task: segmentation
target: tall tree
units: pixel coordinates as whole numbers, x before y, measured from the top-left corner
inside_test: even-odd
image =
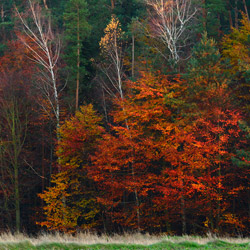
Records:
[[[20,232],[21,224],[20,206],[22,194],[20,190],[22,185],[20,175],[21,177],[21,167],[24,166],[23,155],[25,150],[26,140],[28,136],[28,130],[31,118],[32,111],[31,106],[32,98],[28,95],[31,91],[30,87],[31,81],[31,77],[34,67],[35,66],[25,62],[26,57],[24,51],[25,49],[20,42],[13,42],[9,44],[10,49],[0,60],[1,69],[0,72],[1,85],[0,92],[0,105],[1,109],[0,113],[1,121],[0,129],[2,161],[6,163],[2,165],[2,170],[1,174],[2,182],[7,187],[10,185],[13,191],[14,199],[16,230]],[[6,202],[6,208],[11,207]],[[10,179],[10,184],[6,181]]]
[[[230,180],[230,175],[234,170],[231,165],[231,159],[240,145],[233,140],[239,137],[241,133],[238,123],[241,118],[239,110],[233,105],[230,92],[228,87],[230,83],[229,77],[226,73],[221,60],[221,56],[214,41],[210,39],[204,34],[202,40],[195,48],[193,58],[190,60],[188,72],[188,80],[189,84],[187,100],[190,106],[189,113],[193,122],[193,135],[197,144],[201,146],[204,151],[203,156],[207,161],[200,170],[202,174],[198,175],[204,192],[200,189],[203,202],[200,206],[210,207],[210,212],[207,218],[205,225],[214,231],[219,230],[228,223],[226,219],[228,212],[229,204],[227,200],[223,199],[230,190],[228,183]],[[218,183],[215,189],[212,188],[211,183]]]
[[[20,13],[16,6],[15,10],[18,17],[20,21],[21,28],[21,32],[16,32],[19,38],[32,53],[31,54],[30,59],[36,63],[41,67],[40,84],[38,86],[47,100],[55,117],[56,123],[57,128],[59,128],[60,116],[59,88],[59,84],[57,80],[57,63],[59,58],[60,52],[60,42],[57,35],[53,30],[51,24],[51,20],[50,16],[44,15],[42,7],[34,1],[30,0],[28,2],[28,8],[26,13]],[[47,107],[43,106],[46,112],[50,112]],[[22,31],[25,35],[21,34]]]
[[[100,65],[101,70],[102,70],[107,78],[109,84],[104,83],[103,85],[106,91],[113,97],[119,96],[119,98],[124,99],[124,95],[123,82],[124,78],[123,61],[122,34],[123,34],[120,23],[118,19],[115,15],[112,15],[111,21],[107,26],[104,31],[105,35],[101,38],[100,45],[101,51],[103,55],[106,60],[107,61]]]
[[[99,125],[101,119],[93,109],[92,105],[80,106],[80,110],[76,111],[75,116],[73,116],[69,119],[61,126],[60,131],[61,139],[58,144],[57,151],[57,155],[59,159],[58,165],[60,172],[54,175],[52,180],[53,186],[49,188],[43,193],[39,195],[45,201],[45,206],[43,207],[46,218],[44,222],[39,222],[40,225],[45,226],[50,230],[57,230],[65,232],[76,232],[77,229],[89,229],[97,227],[100,222],[100,218],[98,218],[99,208],[96,199],[95,187],[87,175],[87,168],[91,166],[90,153],[92,155],[98,139],[102,133],[102,129]]]
[[[246,15],[243,15],[239,29],[233,28],[231,33],[223,37],[222,42],[222,53],[224,58],[230,61],[230,66],[227,71],[233,76],[231,77],[235,79],[236,84],[232,85],[235,91],[235,95],[244,111],[246,114],[247,121],[249,121],[247,117],[250,111],[249,107],[250,101],[249,97],[250,83],[250,79],[249,75],[250,69],[249,65],[250,63],[250,55],[249,50],[250,48],[249,43],[250,27],[250,23]]]
[[[227,2],[223,0],[205,0],[202,5],[203,9],[203,18],[202,16],[203,22],[203,31],[207,32],[209,36],[213,36],[214,38],[219,37],[222,35],[220,34],[226,31],[226,30],[230,28],[226,22],[226,19],[229,19],[228,15],[227,6]]]
[[[159,180],[159,175],[164,165],[164,159],[168,158],[168,154],[171,147],[175,148],[174,139],[170,133],[174,133],[175,127],[171,120],[171,111],[164,104],[164,95],[168,92],[167,88],[176,85],[162,75],[154,76],[149,73],[145,73],[136,83],[128,82],[128,86],[131,91],[128,97],[123,99],[119,99],[117,103],[117,108],[112,115],[115,125],[111,126],[111,133],[107,133],[103,135],[103,140],[99,142],[98,150],[92,158],[94,166],[89,168],[88,172],[98,185],[101,191],[98,196],[98,200],[105,208],[108,221],[113,228],[119,225],[126,229],[153,230],[163,226],[158,217],[157,210],[153,204],[153,199],[157,194],[156,187]],[[154,221],[149,221],[152,216]],[[177,86],[179,80],[176,78]]]
[[[70,0],[66,6],[66,10],[64,14],[64,18],[65,22],[64,23],[66,36],[65,38],[67,45],[66,44],[65,58],[68,65],[70,78],[72,78],[76,81],[75,94],[75,108],[78,109],[79,101],[80,80],[82,79],[81,75],[85,75],[86,73],[82,56],[82,49],[83,41],[87,38],[90,33],[90,26],[87,21],[87,17],[88,13],[87,4],[85,0]]]

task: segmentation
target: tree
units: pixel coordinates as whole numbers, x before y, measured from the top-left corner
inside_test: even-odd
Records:
[[[227,12],[227,7],[230,8],[228,5],[227,1],[221,0],[204,0],[202,6],[203,10],[203,14],[202,18],[203,22],[203,32],[207,32],[209,36],[213,36],[214,38],[219,37],[220,37],[222,33],[226,32],[226,30],[230,29],[230,27],[226,21],[228,17],[230,20],[231,10]]]
[[[84,66],[84,62],[81,55],[82,45],[83,42],[90,33],[90,26],[87,21],[87,16],[88,12],[86,0],[72,0],[68,2],[64,16],[65,23],[64,24],[66,31],[66,44],[67,42],[65,57],[67,64],[68,62],[69,74],[76,80],[75,103],[75,108],[78,109],[79,101],[79,95],[80,83],[81,75],[87,74]]]
[[[105,212],[107,219],[107,227],[116,228],[116,225],[127,229],[148,230],[152,231],[165,228],[164,222],[160,222],[159,210],[154,204],[153,199],[158,195],[157,184],[160,181],[159,176],[166,163],[171,148],[177,148],[174,135],[176,127],[171,120],[172,113],[164,104],[165,100],[164,96],[168,93],[168,89],[177,88],[179,82],[178,78],[171,82],[164,76],[160,74],[156,76],[149,73],[143,73],[143,76],[136,82],[128,82],[128,87],[131,91],[127,98],[121,99],[117,101],[117,109],[111,114],[115,124],[110,127],[110,132],[103,135],[103,139],[99,143],[98,148],[95,154],[92,158],[93,166],[88,168],[89,175],[97,184],[100,190],[98,196],[98,200],[105,208]],[[178,92],[172,96],[178,95]],[[164,210],[160,212],[164,214]]]
[[[196,177],[199,181],[198,190],[199,200],[203,202],[199,204],[201,215],[205,212],[207,218],[204,225],[213,231],[218,231],[230,224],[241,225],[237,219],[229,221],[228,217],[230,213],[230,204],[226,198],[231,191],[230,183],[231,175],[235,174],[231,163],[231,159],[235,154],[240,145],[241,132],[238,124],[241,118],[241,113],[237,110],[236,105],[233,105],[229,88],[230,82],[229,76],[225,72],[219,51],[216,47],[214,40],[210,39],[204,34],[199,44],[194,48],[193,57],[190,61],[188,70],[187,79],[189,83],[188,93],[186,102],[190,105],[187,111],[190,115],[189,122],[192,121],[192,131],[194,139],[196,145],[201,147],[202,154],[206,161],[202,167],[196,175]],[[237,218],[237,213],[231,217]]]
[[[247,122],[248,120],[247,116],[250,110],[249,109],[250,100],[248,94],[250,90],[250,80],[249,82],[250,76],[250,66],[249,68],[250,60],[250,55],[249,50],[250,48],[249,43],[250,27],[250,23],[248,20],[246,15],[243,15],[239,29],[233,28],[231,33],[223,37],[222,42],[222,50],[223,58],[230,61],[230,65],[228,68],[228,73],[235,79],[235,83],[232,87],[234,88],[236,97],[240,103],[241,107],[243,107],[246,116]]]
[[[170,0],[162,1],[164,0],[147,0],[146,2],[150,9],[150,21],[152,26],[152,30],[150,32],[153,37],[158,37],[162,43],[169,49],[170,53],[170,57],[174,63],[178,63],[180,59],[180,49],[183,45],[189,36],[188,32],[184,32],[188,29],[188,25],[195,16],[197,12],[197,9],[192,2],[192,0],[178,0],[174,1]],[[186,35],[185,39],[183,38],[185,33]]]
[[[230,59],[230,61],[232,65],[232,69],[233,73],[240,71],[240,72],[249,70],[250,55],[249,54],[249,46],[250,22],[245,14],[243,17],[241,21],[241,25],[239,29],[233,28],[231,33],[227,35],[225,35],[222,41],[223,51],[223,56]]]
[[[124,77],[123,64],[122,44],[121,39],[123,34],[120,23],[118,19],[115,15],[112,15],[110,23],[107,26],[104,31],[105,34],[103,38],[101,39],[100,44],[101,51],[103,55],[107,61],[104,65],[101,65],[101,69],[106,76],[111,86],[108,86],[104,81],[103,88],[113,97],[117,97],[117,93],[121,99],[124,99],[123,80]]]
[[[122,38],[124,34],[121,28],[121,25],[118,18],[113,14],[110,22],[104,30],[105,35],[101,39],[99,45],[101,50],[102,62],[98,63],[97,66],[101,72],[98,77],[99,83],[102,89],[102,94],[103,106],[105,114],[106,119],[108,122],[108,113],[107,108],[106,93],[113,99],[119,98],[124,99],[124,89],[123,82],[125,78],[125,72],[123,68],[124,60],[124,55]]]
[[[237,154],[233,158],[233,165],[235,169],[235,177],[233,177],[231,185],[234,187],[231,197],[234,207],[233,211],[237,210],[239,218],[245,226],[245,228],[249,228],[249,223],[247,219],[250,215],[245,211],[249,211],[250,203],[244,199],[250,195],[248,188],[249,182],[244,178],[249,175],[249,148],[248,144],[249,134],[249,111],[250,113],[249,105],[250,69],[249,65],[250,61],[249,46],[250,24],[247,15],[243,15],[240,27],[232,29],[232,32],[224,37],[222,41],[222,51],[224,58],[230,62],[228,70],[235,82],[232,86],[234,92],[235,100],[241,108],[244,115],[242,120],[240,123],[240,127],[243,133],[245,133],[245,141],[237,151]]]
[[[56,121],[57,128],[59,128],[60,115],[59,92],[59,86],[56,75],[57,69],[57,63],[59,58],[60,52],[60,42],[58,38],[57,34],[53,33],[51,22],[51,18],[43,14],[43,11],[40,5],[34,1],[30,0],[28,2],[28,9],[26,15],[18,11],[17,7],[15,7],[16,13],[20,21],[24,35],[18,31],[17,34],[19,38],[30,51],[31,53],[30,59],[39,65],[41,69],[40,83],[38,87],[42,92],[47,99],[51,107],[53,113],[55,117]],[[41,103],[46,112],[50,111]],[[57,134],[57,135],[59,139],[59,135]]]
[[[39,195],[46,204],[43,208],[47,220],[37,223],[42,226],[46,226],[49,230],[57,230],[65,232],[76,232],[77,229],[90,229],[95,227],[101,222],[97,215],[99,212],[99,207],[96,201],[96,195],[95,188],[92,181],[88,178],[86,169],[92,165],[89,156],[92,154],[97,142],[98,138],[102,134],[102,129],[99,125],[101,119],[93,109],[93,105],[84,105],[86,106],[81,106],[79,111],[76,111],[76,114],[69,119],[61,126],[59,131],[61,136],[56,152],[59,160],[58,165],[60,172],[54,175],[52,180],[53,186],[48,188],[45,192]]]
[[[1,178],[2,188],[5,187],[4,196],[9,195],[9,201],[5,203],[5,210],[9,210],[9,208],[14,207],[15,209],[15,225],[16,231],[20,231],[21,224],[20,207],[21,199],[22,195],[20,190],[22,185],[21,180],[21,176],[23,172],[21,167],[24,166],[23,155],[24,154],[29,126],[32,118],[32,110],[30,106],[32,101],[29,95],[30,90],[31,76],[35,66],[25,62],[25,57],[24,48],[19,42],[13,42],[9,44],[10,51],[6,52],[4,56],[0,60],[1,69],[0,72],[1,85],[0,92],[0,105],[1,109],[0,114],[0,118],[1,157],[2,165]],[[14,196],[14,204],[10,204],[13,202],[12,195]],[[11,211],[6,211],[7,215]]]

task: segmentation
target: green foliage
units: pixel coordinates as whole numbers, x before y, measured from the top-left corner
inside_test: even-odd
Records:
[[[127,31],[127,27],[130,22],[132,21],[132,19],[137,17],[138,18],[142,16],[146,11],[146,9],[142,1],[134,0],[124,0],[120,1],[117,1],[117,4],[115,9],[114,12],[118,18],[121,22],[123,31]]]
[[[65,40],[64,59],[67,64],[66,69],[68,73],[67,77],[68,79],[68,83],[67,85],[69,90],[67,97],[70,100],[74,99],[73,97],[75,93],[76,87],[76,82],[79,77],[80,86],[84,89],[83,82],[84,77],[87,75],[86,65],[86,61],[85,50],[83,47],[83,42],[87,39],[90,34],[91,28],[87,20],[88,15],[88,11],[87,2],[84,0],[70,0],[67,4],[65,9],[64,18],[64,22],[65,34],[64,38]]]
[[[246,15],[243,15],[243,17],[241,21],[241,25],[239,29],[233,28],[232,32],[229,34],[223,37],[222,44],[222,48],[223,48],[222,52],[224,57],[230,59],[230,62],[232,66],[232,72],[234,73],[238,71],[241,72],[245,72],[249,70],[250,70],[250,65],[249,67],[250,59],[250,23]]]
[[[222,53],[224,59],[229,60],[229,64],[228,71],[234,79],[235,83],[233,87],[234,89],[234,94],[241,107],[246,114],[250,114],[250,94],[249,96],[250,90],[250,45],[249,41],[250,35],[250,23],[246,15],[244,15],[241,21],[241,25],[239,29],[234,28],[231,33],[223,37],[222,42]],[[249,117],[248,119],[246,115],[246,121],[249,122]]]
[[[214,40],[207,37],[207,33],[204,33],[200,42],[194,47],[192,56],[188,63],[187,68],[187,72],[185,76],[189,84],[188,91],[188,102],[191,106],[195,104],[201,103],[208,98],[206,92],[212,89],[223,88],[227,88],[231,81],[228,75],[225,73],[224,66],[221,59],[221,55],[218,48],[216,47],[216,43]]]
[[[206,84],[208,82],[212,83],[216,85],[221,85],[223,81],[221,81],[224,77],[223,71],[220,58],[221,58],[220,52],[216,46],[216,42],[212,39],[208,39],[207,33],[203,33],[201,41],[195,46],[193,50],[193,54],[188,64],[188,78],[192,81],[198,79],[205,82],[202,84]]]
[[[205,7],[207,11],[207,30],[208,34],[215,37],[220,35],[219,33],[223,24],[223,17],[226,17],[228,12],[227,11],[226,7],[227,3],[225,0],[208,0],[206,1],[206,5]],[[224,28],[223,31],[225,31]]]
[[[208,35],[213,37],[217,39],[221,37],[221,33],[227,32],[230,28],[229,22],[228,19],[228,9],[230,9],[230,6],[228,6],[228,2],[225,0],[205,0],[203,1],[197,1],[203,4],[201,4],[201,5],[203,9],[202,11],[201,18],[199,25],[200,26],[199,30],[204,32],[205,30],[208,34]]]
[[[86,0],[70,0],[67,4],[65,10],[64,16],[65,38],[68,41],[70,41],[76,44],[77,36],[79,32],[79,35],[81,41],[82,41],[88,37],[90,32],[90,26],[87,20],[88,14],[89,16],[88,10],[88,6]]]

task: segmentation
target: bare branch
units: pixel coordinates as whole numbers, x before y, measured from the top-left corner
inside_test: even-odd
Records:
[[[158,38],[166,45],[170,52],[171,58],[176,64],[180,60],[179,49],[179,43],[187,27],[187,25],[195,16],[197,12],[197,8],[192,4],[193,0],[145,0],[147,4],[150,8],[150,19],[152,26],[152,31],[150,31],[150,36]]]
[[[44,16],[42,12],[42,8],[39,4],[32,0],[28,0],[28,7],[26,16],[22,13],[15,7],[16,13],[20,21],[22,26],[22,30],[23,34],[17,33],[19,38],[30,52],[31,56],[28,56],[32,61],[41,66],[42,70],[41,71],[40,86],[37,87],[44,93],[50,104],[56,119],[57,127],[59,127],[60,112],[58,92],[58,84],[56,78],[56,66],[60,56],[60,50],[61,46],[60,41],[57,37],[52,31],[51,26],[51,18],[48,16]]]

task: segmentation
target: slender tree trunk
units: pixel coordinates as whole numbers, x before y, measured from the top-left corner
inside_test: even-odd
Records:
[[[249,18],[248,9],[246,4],[246,0],[243,0],[244,10],[245,8],[245,13],[248,19],[249,22]]]
[[[79,11],[79,6],[77,9],[77,73],[76,90],[76,110],[78,109],[79,103],[79,84],[80,78],[79,80],[80,76],[80,28]]]
[[[1,21],[4,22],[4,12],[3,3],[1,6]]]
[[[235,28],[238,29],[239,28],[238,21],[238,0],[235,0],[235,6],[234,10],[235,14]]]
[[[248,188],[247,192],[248,204],[248,215],[250,219],[250,191]],[[249,185],[248,184],[248,186],[249,186]]]
[[[47,10],[48,10],[47,1],[48,0],[43,0],[44,5]]]
[[[14,180],[15,196],[15,202],[16,218],[16,231],[19,232],[20,230],[20,202],[19,185],[19,180],[18,165],[17,161],[15,161],[14,168]]]
[[[202,0],[202,12],[203,26],[204,31],[206,31],[206,24],[207,14],[205,6],[205,0]]]
[[[217,15],[218,25],[219,23],[218,27],[218,31],[217,31],[220,37],[221,33],[221,25],[220,14]]]
[[[135,59],[135,37],[133,33],[132,38],[132,78],[134,78],[134,73]]]
[[[232,15],[230,10],[228,10],[229,20],[230,28],[234,27],[233,26],[233,22]]]
[[[5,20],[5,14],[3,5],[2,3],[1,10],[1,21],[4,22]],[[2,35],[1,33],[2,39],[4,41],[6,41],[6,34],[5,29],[3,24],[2,27],[2,33],[1,31]]]
[[[103,106],[105,117],[107,123],[108,125],[108,119],[107,108],[105,94],[103,87],[102,83],[101,85],[100,83],[102,91]]]
[[[17,133],[16,128],[15,106],[11,112],[12,125],[11,132],[12,139],[13,153],[13,159],[14,177],[14,181],[15,199],[15,203],[16,221],[16,231],[19,232],[20,230],[20,203],[19,184],[19,180],[18,161],[18,155],[19,155],[17,146],[18,140],[17,142],[18,139],[16,133]]]
[[[181,177],[180,182],[181,180],[181,193],[182,191],[181,200],[181,211],[182,227],[182,233],[183,235],[186,234],[186,214],[185,203],[185,199],[183,195],[183,189],[184,191],[183,184],[183,180],[182,178],[184,177]]]
[[[111,9],[114,10],[115,6],[115,0],[111,0]]]
[[[219,181],[219,186],[218,190],[219,198],[217,206],[217,218],[216,229],[219,229],[219,224],[221,217],[221,201],[220,201],[222,197],[220,196],[222,196],[221,191],[222,184],[221,179],[221,140],[220,142],[221,138],[221,134],[219,133],[218,138],[219,142],[218,140],[219,159],[219,167],[218,171]],[[218,121],[217,125],[218,131],[220,131],[220,122],[219,124],[220,119],[220,115],[218,115]]]
[[[140,230],[140,214],[139,203],[140,205],[139,200],[138,193],[136,187],[134,191],[135,197],[136,208],[137,206],[136,210],[137,216],[137,228],[139,232]],[[132,163],[132,175],[134,182],[135,180],[134,166],[133,166],[134,164]]]
[[[230,28],[230,30],[233,26],[233,22],[232,14],[231,10],[232,12],[232,7],[230,1],[231,0],[227,0],[227,6],[228,16]]]
[[[42,160],[41,158],[42,162],[42,178],[43,176],[42,181],[42,193],[44,192],[45,186],[44,180],[45,176],[45,169],[44,162],[45,154],[45,150],[44,143],[45,145],[44,140],[45,136],[44,135],[44,124],[42,127],[42,136],[43,134],[42,143]],[[42,203],[44,202],[42,199]]]

